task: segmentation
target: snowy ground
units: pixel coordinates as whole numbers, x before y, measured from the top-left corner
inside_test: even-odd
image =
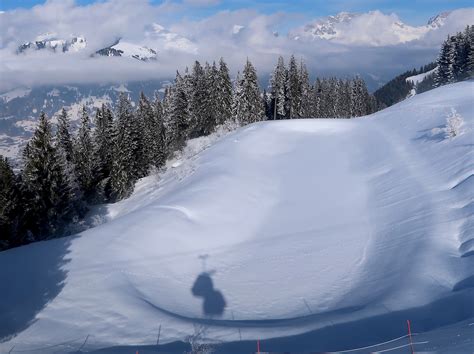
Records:
[[[244,341],[301,335],[302,350],[310,348],[317,338],[327,347],[316,350],[343,350],[382,342],[406,334],[406,319],[411,319],[416,333],[462,323],[466,329],[474,316],[474,218],[473,99],[474,85],[472,81],[447,86],[424,93],[368,117],[349,120],[299,120],[258,123],[242,128],[211,145],[212,139],[193,141],[183,159],[170,162],[170,168],[158,179],[155,175],[140,181],[132,198],[100,208],[96,218],[108,221],[73,237],[38,243],[0,253],[0,282],[5,286],[0,304],[0,337],[9,337],[0,350],[28,350],[38,348],[53,352],[63,347],[43,348],[65,342],[76,343],[68,348],[77,350],[88,335],[85,350],[121,345],[150,345],[156,343],[160,325],[160,344],[183,340],[199,328],[210,342]],[[455,138],[445,137],[446,118],[454,107],[465,121]],[[189,154],[204,147],[204,151],[190,158]]]

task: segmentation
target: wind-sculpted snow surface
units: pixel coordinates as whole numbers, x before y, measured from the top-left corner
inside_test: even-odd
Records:
[[[13,345],[17,350],[45,346],[88,336],[88,349],[119,345],[147,345],[155,343],[160,324],[160,344],[184,339],[200,326],[205,326],[205,337],[212,342],[244,341],[301,335],[299,343],[308,343],[301,350],[341,350],[389,340],[406,334],[406,319],[411,319],[415,331],[421,332],[467,320],[474,316],[473,291],[474,261],[473,218],[473,81],[447,86],[416,96],[371,116],[349,120],[324,119],[265,122],[249,125],[227,135],[195,156],[170,162],[167,172],[141,180],[131,198],[105,207],[107,222],[62,242],[50,241],[0,253],[0,280],[4,285],[19,268],[21,276],[13,280],[24,287],[5,287],[7,301],[0,301],[0,321],[4,335],[14,336],[0,346],[8,351]],[[37,261],[38,276],[48,279],[48,274],[59,274],[49,292],[36,293],[31,284],[42,279],[32,279],[23,270],[31,259]],[[463,119],[462,132],[451,139],[441,132],[453,107]],[[26,313],[20,298],[11,293],[20,289],[41,298],[40,305]],[[56,261],[45,262],[52,244],[65,254]]]

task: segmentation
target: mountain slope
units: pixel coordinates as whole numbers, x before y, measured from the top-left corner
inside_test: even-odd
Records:
[[[221,341],[278,337],[385,315],[388,319],[376,328],[376,338],[388,340],[393,333],[405,334],[405,318],[413,318],[420,332],[473,317],[473,204],[472,96],[473,81],[443,87],[414,97],[368,117],[350,120],[302,120],[263,122],[244,127],[213,144],[205,139],[192,141],[184,158],[174,160],[159,181],[153,176],[141,180],[131,198],[99,209],[108,222],[73,237],[39,243],[0,253],[0,283],[10,285],[4,289],[0,309],[1,336],[16,335],[0,347],[7,352],[14,344],[17,351],[57,344],[91,335],[87,349],[122,344],[152,344],[156,342],[157,328],[161,325],[160,343],[183,339],[195,330],[194,323],[206,327],[206,337]],[[452,107],[466,120],[460,135],[451,139],[445,138],[446,117]],[[374,334],[368,331],[354,337],[349,330],[340,333],[335,350],[374,340]],[[444,312],[422,307],[444,298]],[[190,153],[203,145],[208,148],[194,156]],[[398,318],[395,311],[403,311],[407,317]],[[462,311],[450,311],[450,306],[461,307]],[[67,348],[76,351],[81,344]]]

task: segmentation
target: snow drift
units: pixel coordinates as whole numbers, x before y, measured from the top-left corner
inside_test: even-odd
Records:
[[[0,253],[0,281],[4,285],[0,307],[0,336],[6,339],[0,349],[26,350],[76,340],[80,344],[88,334],[88,348],[122,345],[155,343],[160,324],[160,343],[183,340],[199,326],[206,326],[205,337],[211,341],[251,340],[292,335],[398,313],[419,318],[415,325],[421,331],[473,317],[474,242],[473,233],[474,218],[473,111],[472,96],[474,85],[472,81],[447,86],[419,95],[370,116],[352,120],[330,119],[263,122],[244,127],[224,137],[195,156],[176,160],[158,180],[155,175],[141,180],[131,198],[99,209],[108,222],[77,235],[34,244]],[[454,138],[446,135],[446,119],[453,108],[462,117],[463,122]],[[377,322],[379,338],[394,334],[387,329],[397,325],[404,334],[404,324],[385,321],[386,327]],[[358,344],[341,328],[338,350]],[[362,330],[357,337],[362,341],[370,336]],[[190,142],[189,151],[206,139]],[[441,301],[443,310],[430,306]],[[419,315],[426,307],[429,315]]]

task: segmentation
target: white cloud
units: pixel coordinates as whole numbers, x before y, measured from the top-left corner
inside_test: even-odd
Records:
[[[202,6],[200,7],[209,6],[213,6],[217,5],[221,3],[221,0],[183,0],[184,4],[194,6]]]

